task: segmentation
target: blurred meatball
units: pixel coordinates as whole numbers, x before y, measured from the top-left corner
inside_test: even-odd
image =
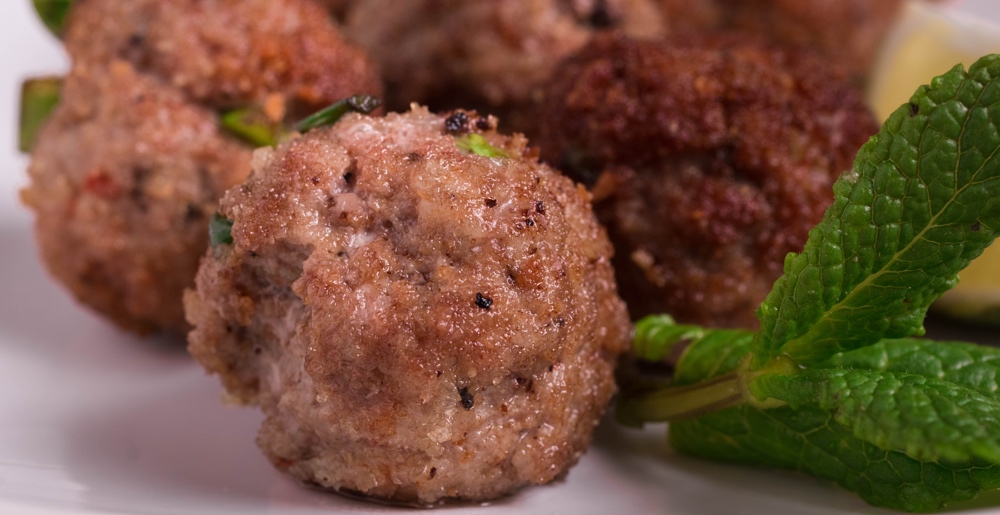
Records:
[[[42,256],[52,273],[82,300],[122,326],[140,332],[161,328],[185,328],[181,298],[184,288],[191,283],[207,240],[206,226],[223,190],[244,177],[249,168],[250,151],[219,134],[216,113],[189,103],[178,92],[134,71],[128,63],[118,62],[105,69],[78,68],[65,80],[61,104],[41,133],[29,168],[30,186],[21,193],[26,204],[36,212],[36,228]]]
[[[29,186],[24,193],[25,202],[36,211],[38,236],[48,268],[83,301],[125,328],[142,333],[163,329],[186,333],[181,296],[184,289],[192,285],[198,260],[207,245],[207,220],[223,191],[246,178],[252,149],[219,132],[219,111],[240,107],[261,111],[275,124],[296,120],[300,114],[353,94],[381,91],[375,72],[360,52],[344,43],[322,8],[308,0],[181,1],[131,0],[86,0],[74,4],[66,34],[66,46],[74,61],[61,103],[33,152]]]
[[[72,11],[64,42],[77,65],[88,66],[121,59],[129,61],[139,70],[183,91],[190,99],[219,108],[231,108],[263,103],[269,95],[280,95],[294,116],[302,116],[344,97],[360,93],[379,95],[381,90],[377,72],[361,51],[345,42],[322,7],[311,0],[128,0],[87,0],[76,3]]]
[[[660,36],[665,28],[662,16],[652,0],[489,0],[472,2],[463,0],[370,0],[354,3],[348,14],[345,30],[352,39],[367,50],[383,70],[389,108],[404,109],[413,101],[429,104],[433,110],[468,107],[504,116],[504,128],[523,129],[532,116],[525,111],[539,95],[541,84],[549,78],[555,65],[566,56],[583,46],[595,32],[615,26],[636,36],[651,37]]]
[[[630,327],[623,303],[617,296],[610,262],[611,246],[593,216],[586,191],[531,157],[524,138],[499,136],[492,128],[495,120],[460,111],[445,118],[416,107],[409,113],[378,118],[350,115],[331,128],[321,129],[254,155],[254,173],[245,184],[226,193],[220,211],[232,221],[231,244],[219,244],[203,259],[194,290],[184,300],[193,327],[188,349],[211,372],[219,374],[232,399],[261,406],[266,416],[257,442],[276,467],[313,486],[399,502],[425,504],[452,498],[485,501],[525,485],[545,483],[563,474],[581,456],[613,391],[612,364],[627,345]],[[461,148],[477,148],[498,157],[479,156]]]
[[[782,270],[785,254],[800,249],[810,228],[819,221],[832,199],[831,186],[838,174],[850,167],[855,151],[879,128],[856,90],[828,72],[824,62],[813,55],[766,46],[740,36],[707,36],[653,43],[608,34],[597,39],[559,68],[548,90],[541,119],[543,157],[593,187],[595,207],[616,248],[616,271],[621,292],[634,316],[666,311],[682,321],[718,326],[756,327],[754,312]]]
[[[822,54],[832,65],[841,69],[855,79],[861,80],[868,75],[883,37],[897,17],[903,2],[899,0],[705,0],[715,2],[718,27],[740,30],[762,34],[781,44],[810,48]]]

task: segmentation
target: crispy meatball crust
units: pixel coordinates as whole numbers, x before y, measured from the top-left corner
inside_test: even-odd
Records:
[[[233,108],[262,102],[271,94],[281,95],[294,116],[302,116],[342,98],[359,93],[381,95],[381,84],[377,72],[362,52],[345,41],[322,6],[310,0],[128,0],[82,0],[73,7],[65,38],[67,49],[75,62],[85,65],[102,64],[115,59],[128,60],[139,70],[183,91],[192,100],[219,108]]]
[[[135,72],[129,64],[119,61],[104,69],[77,68],[65,79],[61,104],[42,131],[29,168],[30,184],[21,194],[25,203],[36,212],[36,230],[42,256],[50,271],[82,301],[124,327],[141,333],[163,327],[183,331],[186,327],[181,300],[183,290],[191,285],[207,240],[206,226],[224,189],[243,179],[249,169],[250,151],[218,133],[215,113],[186,102],[179,93]]]
[[[832,199],[831,185],[840,172],[849,168],[855,152],[878,128],[857,91],[826,70],[823,62],[811,54],[774,48],[739,37],[707,36],[658,43],[635,41],[616,34],[600,37],[561,66],[546,93],[539,143],[546,158],[593,186],[598,217],[607,227],[617,251],[616,270],[620,289],[634,316],[666,311],[682,321],[718,326],[756,327],[754,311],[781,272],[785,255],[802,247],[809,229],[818,222]]]
[[[496,120],[461,111],[445,119],[416,106],[409,113],[378,118],[350,115],[335,125],[256,153],[253,176],[242,186],[228,191],[220,206],[233,222],[231,245],[219,245],[203,259],[194,290],[185,296],[190,323],[189,350],[211,373],[218,373],[234,400],[259,405],[266,415],[257,443],[277,468],[310,485],[400,502],[426,504],[445,499],[485,500],[560,476],[581,456],[614,389],[612,374],[615,358],[626,349],[630,329],[623,302],[616,296],[609,242],[592,214],[586,191],[533,158],[524,138],[499,136],[492,128]],[[467,153],[456,147],[456,138],[470,129],[512,157],[493,158]]]

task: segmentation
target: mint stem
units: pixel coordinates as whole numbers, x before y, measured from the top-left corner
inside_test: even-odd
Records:
[[[640,426],[645,422],[658,422],[680,420],[697,417],[715,411],[744,404],[747,400],[746,383],[737,371],[708,381],[695,384],[668,388],[641,396],[623,400],[619,403],[617,414],[619,421],[627,425]]]

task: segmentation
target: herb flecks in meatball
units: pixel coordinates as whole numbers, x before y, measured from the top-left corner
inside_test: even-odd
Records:
[[[629,325],[623,302],[616,296],[609,241],[593,216],[586,191],[530,156],[525,138],[501,136],[492,130],[455,135],[444,129],[448,118],[417,109],[376,119],[351,113],[336,124],[255,153],[254,173],[245,184],[229,191],[221,203],[222,216],[232,220],[231,241],[203,257],[196,290],[186,296],[191,352],[209,371],[219,374],[232,398],[260,406],[266,417],[257,442],[276,466],[307,484],[404,503],[430,504],[445,499],[486,500],[526,485],[546,483],[564,474],[585,450],[594,427],[613,391],[612,364],[627,345]],[[462,150],[457,140],[474,133],[503,157]],[[527,212],[536,219],[530,230],[518,227]]]
[[[90,0],[73,4],[66,30],[65,44],[73,62],[60,103],[41,132],[29,167],[30,184],[23,192],[24,201],[36,214],[36,227],[43,257],[52,274],[69,288],[78,299],[126,329],[142,333],[163,330],[184,334],[187,330],[181,299],[183,290],[192,285],[197,264],[209,241],[206,228],[223,191],[247,177],[253,148],[219,129],[221,111],[223,126],[253,126],[240,115],[259,114],[268,131],[327,104],[358,93],[378,94],[381,88],[375,72],[362,53],[344,42],[323,9],[309,0],[225,0],[206,2],[191,0]],[[259,134],[234,132],[244,139],[259,143],[268,140]]]

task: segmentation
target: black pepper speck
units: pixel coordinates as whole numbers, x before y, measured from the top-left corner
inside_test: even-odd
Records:
[[[461,403],[464,409],[469,410],[473,409],[474,403],[474,396],[469,392],[467,387],[459,389],[459,394],[461,399]]]
[[[493,304],[493,300],[491,298],[483,296],[481,293],[477,292],[475,296],[475,304],[479,307],[483,309],[489,310]]]

